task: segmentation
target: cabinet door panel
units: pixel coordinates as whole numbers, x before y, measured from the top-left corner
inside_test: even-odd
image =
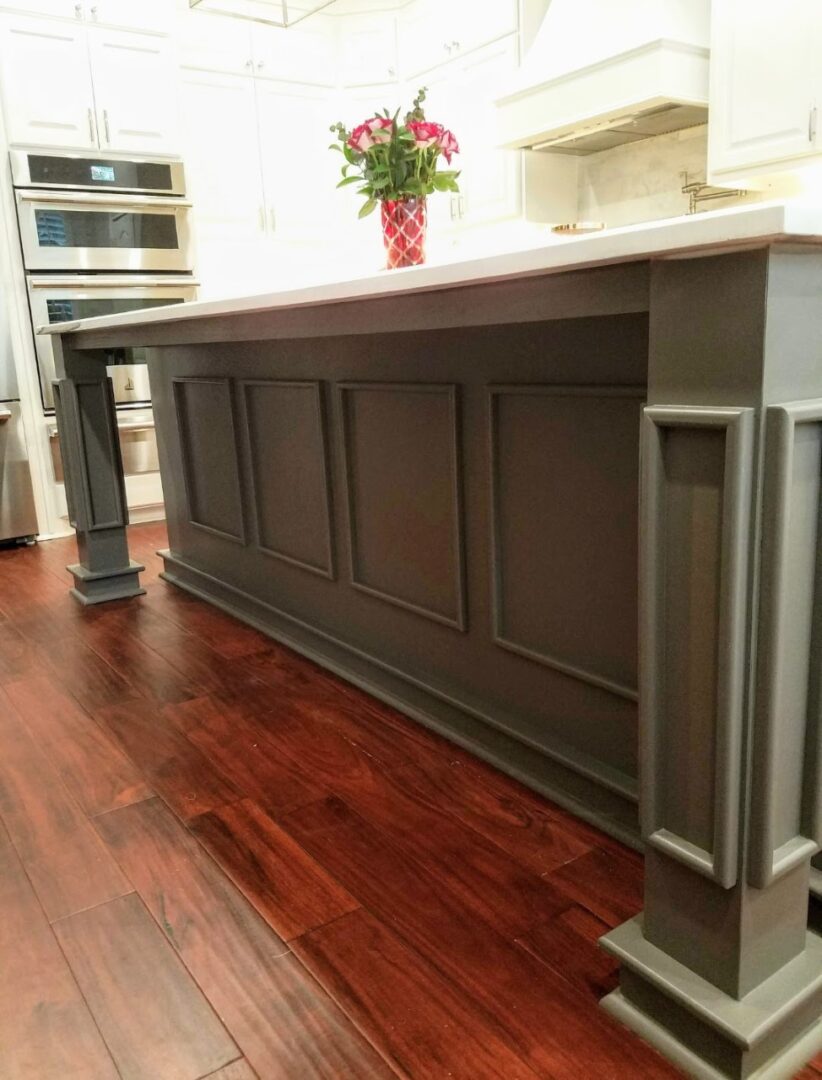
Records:
[[[340,62],[340,81],[343,86],[356,87],[382,83],[397,78],[397,54],[396,23],[393,16],[387,13],[373,16],[369,15],[346,16],[338,20],[337,37]]]
[[[265,238],[265,215],[253,79],[207,72],[185,71],[180,86],[183,147],[188,189],[192,199],[197,255],[197,273],[207,292],[216,292],[233,284],[237,268],[254,263]]]
[[[802,0],[786,0],[777,6],[767,0],[714,0],[712,15],[712,55],[710,151],[712,173],[749,167],[756,168],[807,156],[819,150],[812,111],[818,103],[817,90],[820,79],[818,53],[822,38],[822,15],[820,5]]]
[[[320,86],[334,86],[337,77],[333,30],[327,20],[315,16],[306,23],[284,29],[262,25],[253,25],[252,30],[254,73],[257,77]]]
[[[253,66],[251,32],[251,23],[239,19],[188,9],[178,11],[177,32],[180,63],[185,67],[237,74],[251,74]]]
[[[71,149],[86,149],[96,146],[93,107],[94,101],[85,32],[80,25],[9,15],[0,22],[0,71],[8,137],[10,144],[30,144]]]
[[[439,0],[416,0],[399,11],[398,39],[400,54],[400,65],[403,77],[410,78],[437,65],[448,61],[451,56],[451,45],[456,29],[450,16],[447,4]]]
[[[84,0],[83,9],[85,19],[94,23],[107,24],[125,29],[142,30],[160,33],[167,33],[171,31],[174,17],[174,5],[167,0],[141,0],[137,3],[132,0]]]
[[[327,150],[331,139],[330,126],[337,118],[339,107],[329,94],[313,87],[300,87],[255,80],[263,177],[269,229],[276,238],[303,242],[318,238],[327,241],[334,222],[333,208],[340,156]]]
[[[179,152],[179,130],[177,104],[177,73],[174,49],[171,40],[140,34],[99,29],[89,30],[89,38],[100,136],[103,148],[126,152],[170,154]]]

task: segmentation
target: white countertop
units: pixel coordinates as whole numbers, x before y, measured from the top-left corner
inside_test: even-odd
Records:
[[[250,295],[232,296],[134,312],[97,317],[39,328],[38,332],[62,334],[86,330],[176,322],[205,317],[347,302],[424,290],[457,288],[466,285],[652,258],[689,257],[715,249],[735,248],[776,241],[822,244],[822,205],[793,201],[775,201],[640,224],[575,237],[559,237],[546,231],[546,238],[532,246],[486,256],[429,263],[423,266],[328,280],[315,275],[289,287]]]

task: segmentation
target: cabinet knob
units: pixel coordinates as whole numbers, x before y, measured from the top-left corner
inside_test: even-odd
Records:
[[[392,78],[396,76],[396,69],[393,67],[388,67],[387,70],[387,75]]]
[[[265,65],[265,61],[261,60],[256,63],[257,70],[261,70],[263,69]]]
[[[78,19],[82,19],[83,15],[82,4],[78,3],[74,6],[75,17]]]
[[[455,40],[451,42],[451,48],[455,51],[459,51],[461,47],[461,43],[460,42]]]
[[[96,5],[91,7],[90,11],[92,19],[96,21],[98,16],[98,9]]]
[[[252,69],[253,67],[253,59],[249,59],[245,61],[245,65],[244,65],[246,69]]]

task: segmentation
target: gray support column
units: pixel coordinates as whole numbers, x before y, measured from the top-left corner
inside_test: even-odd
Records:
[[[57,379],[54,385],[56,411],[64,469],[69,518],[76,531],[80,563],[68,567],[74,578],[73,595],[84,605],[143,594],[137,574],[145,568],[130,560],[126,535],[128,520],[124,480],[112,386],[106,371],[105,354],[72,350],[69,338],[54,338]]]
[[[822,256],[810,250],[777,248],[655,264],[652,277],[649,394],[644,417],[640,622],[641,811],[646,855],[645,912],[603,938],[603,946],[622,960],[621,987],[603,1001],[604,1007],[649,1040],[692,1076],[740,1080],[789,1078],[822,1047],[822,939],[807,931],[810,867],[822,833],[820,798],[820,676],[822,653],[822,573],[820,511],[822,484]]]

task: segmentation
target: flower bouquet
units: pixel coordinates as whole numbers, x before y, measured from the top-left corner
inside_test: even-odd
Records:
[[[427,222],[426,196],[436,191],[458,192],[458,170],[437,169],[440,157],[449,165],[459,148],[455,135],[440,124],[426,120],[423,105],[427,89],[421,88],[403,122],[399,120],[400,109],[392,116],[387,109],[349,131],[341,121],[330,128],[338,137],[329,148],[341,152],[345,159],[338,188],[359,183],[358,193],[366,198],[358,217],[365,217],[380,206],[388,269],[424,263]]]

